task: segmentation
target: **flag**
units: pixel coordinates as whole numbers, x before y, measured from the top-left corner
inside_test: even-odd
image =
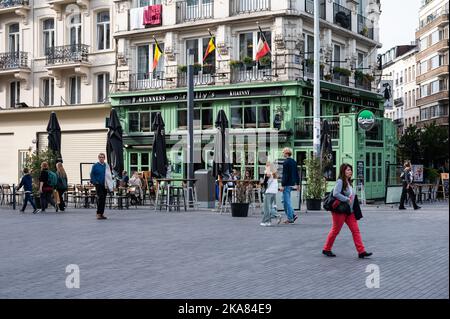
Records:
[[[156,68],[158,64],[158,62],[162,54],[162,52],[157,41],[156,42],[156,38],[155,41],[155,45],[154,52],[153,63],[152,67],[153,67],[152,71],[154,71]]]
[[[256,61],[260,61],[259,60],[270,52],[270,48],[266,40],[264,39],[263,41],[263,37],[260,37],[258,44],[256,57]]]
[[[209,41],[208,45],[206,49],[206,51],[203,58],[203,62],[204,62],[208,55],[215,50],[216,46],[215,48],[214,38],[212,35]]]

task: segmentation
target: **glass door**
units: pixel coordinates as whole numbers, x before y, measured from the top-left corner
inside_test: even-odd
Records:
[[[128,176],[132,176],[133,172],[138,172],[149,171],[150,169],[150,163],[151,153],[147,151],[133,151],[128,154],[128,168],[129,172]]]

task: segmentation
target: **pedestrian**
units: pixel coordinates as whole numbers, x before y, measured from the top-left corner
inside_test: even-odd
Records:
[[[322,253],[329,257],[337,257],[331,250],[334,242],[344,223],[346,223],[352,234],[353,239],[359,258],[367,257],[372,255],[372,253],[367,253],[363,244],[357,220],[356,213],[360,215],[359,206],[352,184],[353,169],[351,165],[345,163],[340,166],[338,179],[333,190],[333,197],[340,201],[348,204],[348,211],[344,212],[336,212],[332,211],[332,226],[325,243]]]
[[[415,211],[416,210],[422,208],[420,207],[416,204],[415,196],[413,188],[413,175],[411,169],[411,165],[410,161],[405,161],[404,165],[404,169],[400,176],[402,183],[403,188],[402,189],[402,193],[401,195],[399,208],[400,210],[404,210],[406,209],[404,205],[406,198],[407,193],[409,197],[409,198],[413,205]]]
[[[91,183],[95,185],[97,197],[97,214],[96,216],[98,220],[104,220],[108,218],[104,214],[107,192],[113,190],[113,184],[112,173],[109,165],[105,161],[106,156],[103,152],[98,155],[98,162],[93,165],[90,174],[90,179]]]
[[[39,190],[40,194],[41,212],[45,212],[48,206],[48,203],[55,207],[56,212],[58,212],[58,207],[54,201],[52,197],[53,192],[55,186],[56,188],[56,183],[52,181],[50,174],[57,175],[53,172],[50,172],[48,163],[44,161],[41,164],[41,170],[39,178]]]
[[[292,149],[285,147],[282,152],[285,159],[283,163],[283,167],[281,187],[280,189],[283,193],[283,200],[284,208],[287,219],[284,223],[287,224],[294,224],[295,220],[299,217],[295,214],[291,204],[291,190],[299,190],[299,175],[297,169],[297,165],[296,161],[292,157]]]
[[[34,214],[40,211],[37,209],[32,196],[32,178],[29,172],[29,168],[24,168],[23,171],[23,176],[19,184],[16,188],[17,191],[21,189],[23,186],[24,190],[24,196],[25,194],[23,205],[20,211],[20,212],[24,213],[27,206],[27,203],[30,202],[30,203],[33,208],[33,214]]]
[[[122,178],[119,183],[121,187],[128,187],[129,177],[127,173],[128,172],[124,170],[122,173]]]
[[[265,190],[263,204],[263,211],[264,213],[262,221],[260,224],[262,226],[271,226],[271,218],[278,218],[278,225],[281,221],[281,215],[277,214],[275,210],[274,206],[276,202],[276,197],[278,190],[278,181],[277,172],[275,168],[269,161],[266,165],[264,182]]]
[[[58,162],[56,165],[57,172],[56,173],[58,177],[58,181],[56,189],[58,193],[59,197],[59,210],[62,212],[66,211],[65,210],[66,205],[64,199],[64,195],[68,188],[68,178],[65,170],[62,163]]]

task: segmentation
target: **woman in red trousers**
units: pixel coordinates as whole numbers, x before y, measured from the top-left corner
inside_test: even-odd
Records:
[[[354,208],[355,196],[355,192],[352,187],[352,180],[351,180],[353,173],[352,166],[344,163],[340,166],[339,177],[333,191],[333,197],[342,202],[347,202],[350,208],[350,212],[342,213],[332,212],[332,226],[323,249],[323,254],[329,257],[337,257],[331,250],[334,242],[344,223],[346,223],[352,233],[353,239],[359,258],[369,257],[373,254],[366,251],[362,241],[360,232],[354,212]]]

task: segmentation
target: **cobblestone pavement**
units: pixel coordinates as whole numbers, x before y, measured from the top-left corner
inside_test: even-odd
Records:
[[[369,206],[364,209],[364,218],[359,222],[366,249],[374,253],[371,259],[358,259],[349,230],[345,225],[332,250],[337,254],[337,258],[327,258],[320,253],[331,224],[330,214],[326,212],[301,213],[295,225],[259,226],[260,218],[259,212],[245,218],[233,218],[228,214],[221,215],[210,211],[157,213],[151,210],[107,211],[108,221],[96,221],[94,210],[72,209],[63,213],[49,212],[35,215],[29,211],[24,214],[5,208],[0,208],[0,298],[179,298],[183,299],[210,298],[281,298],[449,298],[449,213],[447,203],[423,204],[423,209],[402,211],[386,206]],[[80,270],[80,289],[66,289],[66,266],[70,264],[77,264]],[[372,274],[365,269],[370,264],[378,265],[380,273],[380,288],[366,288],[366,277]]]

